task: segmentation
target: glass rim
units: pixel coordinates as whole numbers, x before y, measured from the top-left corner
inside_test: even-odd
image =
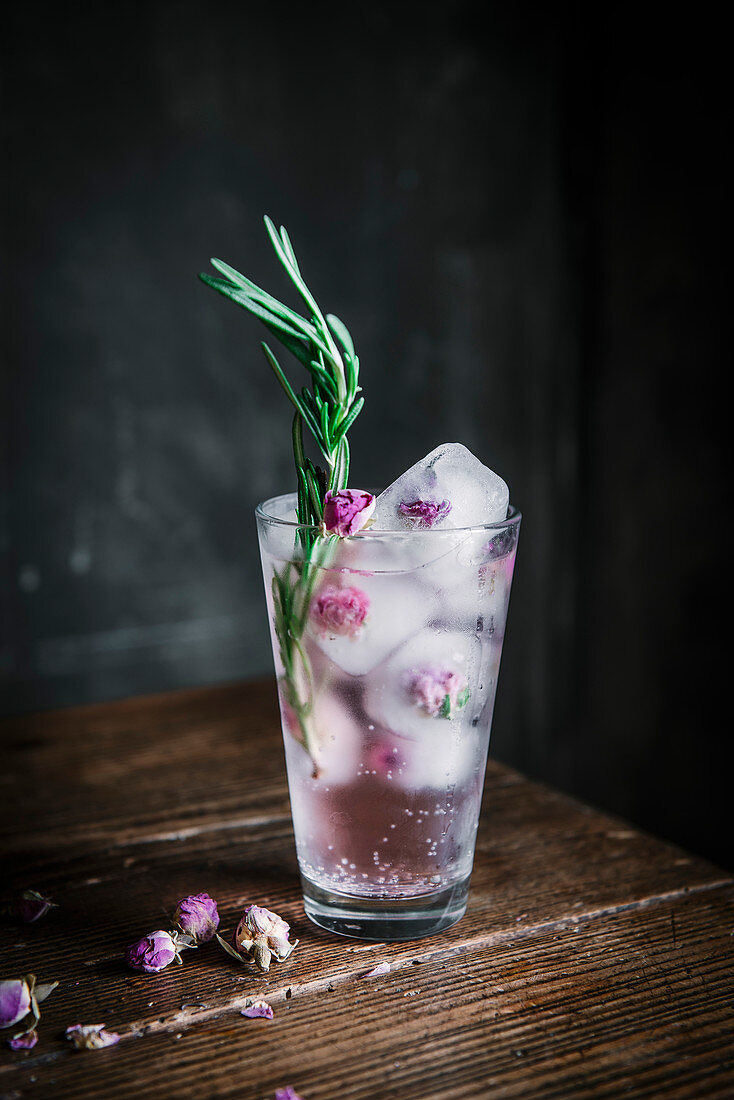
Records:
[[[388,538],[413,538],[417,537],[428,538],[480,531],[500,531],[519,526],[522,518],[521,511],[511,504],[508,507],[508,516],[503,520],[490,523],[481,523],[459,528],[445,528],[406,530],[386,530],[369,527],[361,530],[352,538],[373,538],[377,537]],[[292,499],[294,506],[298,498],[296,491],[271,497],[259,503],[255,508],[255,514],[257,518],[286,529],[301,530],[319,533],[320,528],[312,524],[304,524],[268,513],[267,509],[276,503]]]

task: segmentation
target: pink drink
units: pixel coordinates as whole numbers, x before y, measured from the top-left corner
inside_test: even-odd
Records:
[[[283,576],[300,557],[295,526],[278,521],[289,497],[262,506],[277,521],[267,525],[258,513],[264,574],[273,637],[295,838],[308,916],[329,929],[374,938],[411,938],[446,927],[463,915],[473,860],[494,700],[520,517],[499,525],[410,535],[366,532],[317,550],[304,587],[304,626],[299,661],[299,699],[309,701],[303,722],[289,702],[273,602],[273,573]]]

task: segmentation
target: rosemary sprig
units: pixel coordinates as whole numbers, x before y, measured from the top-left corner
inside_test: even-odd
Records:
[[[299,524],[318,528],[322,522],[325,492],[347,488],[350,460],[347,434],[364,405],[359,379],[359,362],[349,330],[334,314],[322,314],[303,277],[286,228],[278,230],[267,215],[264,221],[275,252],[307,308],[308,318],[300,315],[220,259],[210,260],[220,276],[201,273],[200,280],[254,315],[310,374],[311,387],[303,385],[297,393],[267,342],[261,342],[267,360],[293,407],[292,442],[297,481],[297,512]],[[313,705],[313,679],[309,658],[302,643],[318,568],[325,564],[334,540],[300,528],[299,537],[303,550],[302,557],[285,565],[281,574],[274,570],[272,589],[275,628],[284,672],[281,683],[285,698],[298,720],[304,746],[314,762],[314,777],[319,776],[317,741],[310,724]],[[305,454],[303,433],[305,423],[326,463],[324,470]]]
[[[304,317],[275,298],[223,261],[214,258],[210,261],[221,277],[201,273],[201,280],[257,317],[271,333],[309,372],[312,387],[302,386],[297,393],[269,345],[263,341],[262,348],[272,369],[295,410],[293,429],[293,449],[298,481],[298,517],[300,523],[318,525],[322,518],[324,496],[327,489],[336,490],[347,487],[350,460],[347,433],[364,405],[359,384],[359,362],[352,339],[345,325],[333,313],[324,316],[304,280],[286,228],[278,230],[267,215],[264,220],[273,248],[308,310],[309,318]],[[304,454],[303,424],[309,429],[327,466],[323,471]]]

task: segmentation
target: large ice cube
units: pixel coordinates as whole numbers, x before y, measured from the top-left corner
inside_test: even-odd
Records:
[[[371,676],[366,679],[363,703],[365,710],[375,722],[400,737],[421,742],[429,752],[433,749],[438,751],[458,733],[461,727],[471,727],[472,719],[480,712],[486,697],[486,685],[481,674],[482,647],[475,635],[426,628],[408,640]],[[468,688],[468,698],[463,705],[452,706],[447,717],[431,713],[426,704],[426,694],[416,690],[416,677],[433,675],[439,684],[442,673],[452,674],[464,680]]]
[[[372,526],[372,530],[398,530],[455,529],[486,523],[501,522],[506,518],[509,502],[508,486],[500,477],[482,463],[462,444],[445,442],[404,473],[378,496]]]
[[[388,657],[408,636],[417,632],[429,620],[437,605],[437,598],[412,578],[398,574],[364,575],[360,573],[329,571],[325,570],[321,581],[314,591],[307,628],[310,639],[342,670],[354,676],[365,675]]]
[[[291,779],[308,780],[312,778],[315,759],[320,771],[320,782],[338,784],[350,782],[357,777],[362,753],[362,729],[355,717],[349,700],[340,696],[338,686],[333,690],[315,690],[312,710],[306,721],[313,741],[314,760],[307,754],[300,740],[301,732],[294,717],[287,707],[282,708],[286,753]]]

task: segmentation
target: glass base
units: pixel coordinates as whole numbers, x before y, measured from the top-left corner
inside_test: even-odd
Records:
[[[323,929],[347,937],[384,942],[406,941],[426,937],[449,928],[462,918],[466,910],[470,876],[454,885],[429,894],[407,898],[370,898],[339,893],[319,886],[301,874],[305,912],[310,920]]]

